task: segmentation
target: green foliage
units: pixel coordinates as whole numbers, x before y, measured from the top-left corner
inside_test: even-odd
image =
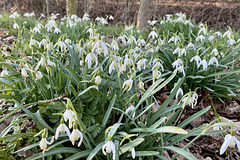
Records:
[[[8,151],[16,158],[16,153],[26,150],[32,149],[37,153],[27,159],[31,160],[46,157],[50,159],[77,159],[81,158],[94,159],[104,159],[108,158],[125,159],[135,155],[138,159],[163,158],[163,150],[171,150],[188,158],[194,159],[193,155],[184,150],[199,137],[203,135],[222,134],[223,132],[207,131],[213,126],[232,126],[231,124],[217,123],[201,126],[191,131],[187,132],[184,128],[195,119],[207,112],[210,106],[196,113],[176,126],[184,107],[196,105],[198,97],[196,92],[197,88],[209,90],[212,96],[221,97],[227,97],[229,93],[236,95],[239,87],[238,60],[239,44],[229,45],[226,37],[208,41],[197,42],[196,38],[200,35],[200,28],[180,14],[176,17],[160,21],[160,25],[151,29],[155,30],[147,37],[148,32],[143,32],[131,27],[123,27],[107,25],[107,19],[100,19],[96,23],[89,20],[87,15],[81,18],[73,16],[56,21],[56,14],[45,20],[21,16],[16,14],[11,18],[7,15],[0,16],[0,24],[17,34],[17,39],[10,47],[11,55],[6,48],[1,50],[0,61],[1,76],[0,74],[1,101],[8,105],[3,109],[11,111],[0,122],[13,115],[20,109],[24,112],[15,117],[9,126],[1,134],[0,139],[5,145],[16,144]],[[224,56],[219,54],[219,66],[209,65],[204,71],[193,62],[189,62],[196,53],[203,58],[210,59],[210,50],[217,48],[219,52],[225,52]],[[159,104],[155,97],[166,86],[170,88],[168,97],[163,104]],[[25,119],[33,120],[35,128],[26,131],[19,127]],[[180,141],[190,137],[196,137],[182,149],[173,146]],[[195,47],[190,47],[181,55],[172,54],[177,47],[185,48],[190,42],[194,43]],[[177,69],[171,64],[178,58],[182,59],[183,70]],[[76,134],[62,133],[58,127],[66,123],[66,128]],[[215,33],[208,31],[204,35],[206,39]],[[51,140],[55,135],[59,136],[53,144]],[[180,38],[176,42],[169,40],[173,37]],[[182,87],[186,95],[179,95]],[[80,146],[74,145],[76,140]],[[154,111],[153,106],[159,108]],[[25,138],[30,138],[24,143]],[[43,155],[38,146],[43,150]],[[20,149],[19,146],[27,146]],[[10,19],[7,23],[6,19]]]

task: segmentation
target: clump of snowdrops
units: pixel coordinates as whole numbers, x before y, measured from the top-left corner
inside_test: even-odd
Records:
[[[180,155],[192,160],[196,158],[190,153],[184,150],[202,135],[217,134],[224,134],[225,130],[207,131],[211,128],[221,126],[235,126],[229,123],[221,123],[216,120],[209,124],[205,124],[188,132],[183,128],[195,119],[208,111],[210,106],[192,115],[186,120],[179,120],[182,111],[187,107],[194,107],[198,100],[198,89],[209,89],[213,95],[226,94],[218,91],[215,87],[224,83],[230,93],[234,94],[239,83],[230,78],[239,76],[236,69],[239,62],[236,59],[240,42],[235,40],[230,29],[221,36],[208,30],[207,25],[196,26],[182,14],[170,16],[165,20],[149,22],[153,27],[148,37],[144,36],[140,30],[136,30],[132,25],[123,28],[107,25],[114,17],[97,18],[96,22],[90,21],[89,16],[85,15],[81,18],[76,16],[64,17],[60,21],[56,20],[59,15],[54,15],[43,21],[32,19],[33,14],[26,14],[26,20],[16,13],[9,16],[3,15],[11,19],[12,25],[19,35],[12,46],[3,46],[0,59],[1,103],[8,112],[0,121],[14,115],[10,125],[1,134],[0,141],[11,148],[9,152],[13,155],[31,149],[37,153],[27,159],[36,159],[44,157],[55,159],[78,159],[82,158],[93,159],[145,159],[164,158],[164,150],[171,150],[176,153],[173,159]],[[154,95],[166,86],[170,85],[169,97],[160,105]],[[35,127],[24,131],[24,126],[19,124],[27,120],[33,121]],[[174,147],[177,143],[192,136],[191,140],[184,148]],[[161,27],[172,25],[171,29],[159,32],[157,24]],[[109,37],[105,34],[106,30],[112,31],[113,35]],[[229,144],[225,144],[221,152],[225,151]],[[13,115],[21,109],[24,113]],[[222,40],[217,42],[218,36]],[[186,27],[188,34],[184,33]],[[227,64],[223,59],[228,60]],[[117,30],[122,32],[113,32]]]

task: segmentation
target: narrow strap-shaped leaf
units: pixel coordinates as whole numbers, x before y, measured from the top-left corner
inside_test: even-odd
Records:
[[[208,111],[211,107],[210,105],[209,107],[205,108],[198,112],[193,115],[184,121],[180,124],[177,126],[183,128],[184,127],[190,123],[194,120],[202,115]]]
[[[162,148],[167,149],[174,151],[175,152],[176,152],[189,160],[199,160],[197,158],[190,153],[186,151],[183,149],[176,147],[171,146],[167,146]]]
[[[75,148],[69,147],[62,147],[58,148],[55,148],[45,152],[44,154],[42,153],[38,153],[26,159],[27,160],[35,160],[48,156],[57,154],[68,153],[79,153],[80,150]]]
[[[125,146],[120,147],[119,155],[120,155],[126,152],[131,150],[133,148],[137,146],[143,142],[144,140],[144,138],[138,138],[134,140],[124,145]]]
[[[95,156],[102,148],[105,143],[106,142],[101,142],[103,143],[98,144],[92,151],[87,158],[87,160],[92,160]]]
[[[107,122],[107,120],[108,120],[112,110],[114,104],[116,99],[116,95],[115,94],[111,101],[109,106],[105,114],[104,118],[102,122],[102,127],[105,127]]]
[[[171,94],[169,96],[164,102],[161,106],[154,114],[151,118],[149,122],[149,126],[150,125],[158,119],[163,111],[165,110],[165,107],[166,109],[168,105],[176,94],[176,93],[180,87],[183,82],[184,78],[181,79],[181,80],[177,82],[176,86],[173,90]]]
[[[64,160],[77,160],[81,158],[86,157],[91,153],[89,150],[86,150],[75,154],[71,156]]]

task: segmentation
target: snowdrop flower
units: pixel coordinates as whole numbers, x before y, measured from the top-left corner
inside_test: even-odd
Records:
[[[124,61],[125,68],[127,65],[133,65],[133,60],[131,58],[130,59],[126,53]]]
[[[227,31],[223,34],[223,37],[228,37],[230,40],[231,35],[231,31],[229,30]]]
[[[130,88],[128,90],[129,92],[132,87],[133,81],[132,79],[128,79],[130,80],[126,80],[123,84],[122,89],[123,87],[125,91],[127,88]]]
[[[19,27],[17,23],[14,23],[13,28],[15,29],[19,29]]]
[[[58,34],[62,32],[61,31],[59,28],[55,28],[54,33],[54,34]]]
[[[95,44],[92,50],[93,53],[96,49],[97,54],[99,54],[99,56],[102,52],[103,51],[104,52],[104,56],[107,56],[108,52],[108,49],[106,45],[102,40],[98,40]]]
[[[227,42],[229,45],[233,45],[237,43],[236,42],[234,39],[230,38]]]
[[[39,46],[39,42],[31,37],[29,44],[29,48],[32,48],[32,45],[38,44]]]
[[[146,66],[146,63],[148,60],[144,58],[140,59],[137,63],[137,68],[140,72],[141,70],[141,66],[144,66],[144,70]]]
[[[47,148],[47,145],[51,145],[52,144],[54,140],[54,136],[52,136],[52,138],[50,142],[48,142],[46,138],[47,138],[48,134],[48,130],[45,128],[43,131],[42,138],[40,142],[39,143],[40,148],[43,150],[43,154],[44,154]]]
[[[140,78],[138,86],[140,89],[144,89],[144,83],[143,83],[141,78]]]
[[[6,70],[2,70],[1,75],[0,76],[3,77],[8,76],[8,72]]]
[[[175,68],[177,68],[181,66],[182,64],[183,66],[183,64],[182,60],[178,58],[177,60],[172,63],[172,66]]]
[[[40,33],[40,29],[38,27],[34,27],[32,31],[34,33]]]
[[[208,65],[213,65],[211,64],[216,63],[216,66],[218,66],[218,59],[217,61],[216,57],[212,57],[209,61]]]
[[[109,17],[109,20],[114,20],[114,18],[111,14]]]
[[[201,35],[196,38],[197,43],[198,41],[203,42],[204,39],[205,41],[205,37],[202,35]]]
[[[180,93],[183,97],[184,94],[182,89],[180,87],[176,93],[176,96],[175,96],[177,99]],[[171,94],[173,92],[174,88],[171,90]]]
[[[95,67],[94,67],[95,69],[98,63],[97,56],[93,53],[92,52],[90,53],[86,56],[85,62],[89,63],[88,64],[88,68],[91,68],[92,62],[93,61],[95,60]]]
[[[180,49],[178,46],[173,52],[173,54],[174,54],[178,53],[179,55]]]
[[[185,76],[185,72],[183,64],[181,66],[177,67],[174,71],[174,72],[178,72],[176,71],[183,73],[183,76]]]
[[[176,43],[181,41],[181,40],[179,36],[174,36],[170,38],[168,42],[169,43],[173,41],[175,45],[178,44]]]
[[[196,61],[197,67],[199,65],[202,60],[201,59],[199,56],[200,55],[198,55],[194,56],[193,59],[192,57],[190,61],[191,63],[194,59]]]
[[[106,155],[108,154],[106,153],[111,153],[112,151],[113,155],[113,160],[115,160],[116,154],[115,144],[111,141],[108,141],[103,145],[102,150],[103,154]]]
[[[164,70],[163,66],[160,62],[156,62],[152,69],[153,70],[161,68],[163,72]]]
[[[42,14],[41,13],[40,18],[45,18],[45,16],[46,15]]]
[[[130,36],[130,37],[127,42],[129,44],[133,43],[134,41],[134,44],[137,44],[136,38],[134,36]]]
[[[215,37],[214,36],[210,36],[208,39],[209,42],[213,41]]]
[[[71,99],[67,99],[66,111],[65,111],[63,115],[65,123],[68,119],[69,121],[69,128],[71,129],[72,128],[72,124],[75,120],[77,118],[75,112],[73,112],[70,108],[72,105],[71,101],[69,100]]]
[[[133,112],[134,111],[134,109],[135,109],[133,105],[132,105],[126,109],[125,113],[128,114],[130,112],[131,113],[132,112],[132,118],[136,117],[135,116],[135,112]]]
[[[151,36],[152,39],[156,39],[158,36],[158,35],[155,31],[151,31],[148,37],[150,38]]]
[[[8,17],[10,18],[16,18],[20,16],[21,15],[16,12],[15,12]]]
[[[187,26],[187,24],[191,26],[193,29],[194,27],[194,25],[190,22],[192,21],[187,20],[183,23],[186,24]]]
[[[187,48],[194,48],[195,47],[193,43],[191,41],[187,46]]]
[[[151,21],[148,21],[148,24],[152,26],[156,24],[158,22],[155,20]]]
[[[125,26],[125,29],[123,30],[127,31],[131,30],[135,27],[133,25],[131,26]]]
[[[146,45],[146,41],[143,39],[138,39],[137,42],[138,46],[142,46]]]
[[[208,64],[205,58],[198,64],[198,68],[202,65],[203,66],[203,70],[206,70],[208,66]]]
[[[59,135],[59,133],[65,133],[66,132],[69,138],[70,136],[70,132],[68,128],[64,123],[64,119],[62,118],[60,122],[60,125],[57,127],[55,135],[55,140],[57,140]]]
[[[114,39],[111,44],[111,49],[112,47],[114,51],[118,51],[119,49],[118,44]]]
[[[204,26],[199,30],[198,34],[201,34],[202,31],[205,36],[207,34],[207,30]]]
[[[234,148],[236,143],[239,151],[240,151],[240,144],[239,140],[235,137],[235,132],[232,128],[231,134],[227,134],[224,139],[224,143],[222,145],[220,149],[220,155],[221,155],[225,152],[228,147],[230,147]]]
[[[41,72],[39,71],[38,70],[35,74],[36,78],[36,80],[44,78],[43,77],[43,76]]]
[[[100,76],[96,76],[95,79],[95,84],[98,85],[100,84],[102,79],[101,78]]]
[[[219,54],[218,50],[215,48],[214,48],[210,54],[213,55],[214,54],[216,56],[220,55]]]
[[[132,158],[135,159],[135,149],[133,148],[129,151],[131,151]]]
[[[44,154],[47,148],[47,145],[51,145],[53,142],[53,141],[52,139],[49,143],[46,139],[47,138],[42,138],[39,144],[40,148],[43,150],[43,154]],[[54,136],[53,137],[54,139]]]
[[[222,33],[218,31],[214,33],[216,35],[220,37],[222,37]]]
[[[197,103],[198,96],[197,93],[193,92],[194,93],[187,94],[189,95],[182,99],[183,104],[182,107],[182,108],[187,105],[191,106],[190,105],[192,106],[192,109]]]
[[[89,21],[90,19],[88,14],[84,14],[84,16],[82,18],[83,21]]]
[[[117,63],[115,59],[110,65],[109,68],[109,74],[111,74],[112,70],[113,70],[117,67]]]
[[[208,66],[208,64],[205,58],[198,64],[198,68],[202,65],[203,66],[203,70],[206,70]]]
[[[81,140],[79,142],[78,145],[79,148],[83,140],[83,134],[77,129],[77,125],[74,121],[73,128],[73,130],[70,136],[70,138],[69,138],[72,143],[73,146],[75,142],[75,141],[79,139]]]
[[[28,76],[27,72],[25,68],[21,68],[21,73],[23,77],[28,77]]]
[[[161,72],[156,69],[154,70],[153,71],[153,80],[158,79],[161,77]]]

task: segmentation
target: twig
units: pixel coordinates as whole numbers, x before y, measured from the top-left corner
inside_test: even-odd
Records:
[[[66,97],[68,95],[65,93],[59,97],[48,100],[41,100],[37,102],[44,103],[49,103],[53,102],[58,101]],[[40,104],[35,104],[31,105],[25,108],[27,109],[28,109],[28,110],[33,108],[39,105]],[[18,114],[24,112],[20,109],[13,114],[13,115]],[[2,115],[0,117],[1,120],[1,118],[6,116],[6,114]]]

